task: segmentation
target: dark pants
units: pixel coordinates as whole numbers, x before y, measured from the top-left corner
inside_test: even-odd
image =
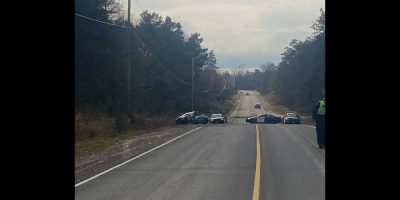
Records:
[[[320,147],[322,145],[325,146],[325,116],[317,116],[316,121],[316,126],[317,138],[317,142]]]

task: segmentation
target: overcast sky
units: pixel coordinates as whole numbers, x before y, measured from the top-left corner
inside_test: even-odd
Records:
[[[202,47],[210,50],[214,50],[217,60],[217,67],[224,68],[241,66],[248,67],[257,67],[268,62],[279,64],[284,48],[289,44],[292,39],[304,40],[306,37],[311,35],[313,31],[310,27],[315,19],[320,15],[320,8],[325,9],[325,0],[131,0],[131,12],[135,15],[134,19],[137,19],[139,14],[144,10],[148,10],[160,14],[164,20],[166,16],[170,16],[174,22],[180,22],[186,35],[196,32],[200,33],[203,40]],[[126,9],[128,0],[119,0]]]

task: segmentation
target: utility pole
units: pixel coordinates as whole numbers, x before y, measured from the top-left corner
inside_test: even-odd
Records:
[[[131,29],[130,16],[131,4],[131,0],[128,0],[128,30],[129,28],[128,35],[128,88],[127,86],[128,92],[128,96],[127,109],[128,117],[127,115],[128,121],[128,129],[129,127],[130,121],[129,117],[130,113],[130,98],[131,76],[131,37]]]
[[[194,63],[193,52],[192,55],[192,102],[191,111],[195,110],[194,109]]]

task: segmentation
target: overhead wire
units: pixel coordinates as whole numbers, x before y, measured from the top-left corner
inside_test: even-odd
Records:
[[[162,67],[165,71],[171,75],[176,79],[181,82],[188,85],[192,85],[192,83],[187,82],[181,79],[165,67],[165,65],[158,59],[156,55],[152,52],[152,55],[156,60]],[[140,37],[138,33],[133,29],[132,29],[135,35],[137,36],[138,40],[142,43],[144,47],[147,47],[147,46]],[[143,13],[144,11],[141,6],[139,2],[137,1],[139,0],[135,0],[135,1],[139,8],[142,12]],[[152,51],[148,48],[146,48],[150,51]]]
[[[188,85],[192,85],[192,84],[183,80],[177,76],[165,67],[165,66],[157,57],[153,52],[152,54],[153,58],[155,58],[155,59],[162,67],[165,71],[171,75],[176,79],[181,82]],[[136,36],[139,41],[140,42],[142,43],[144,47],[145,47],[151,52],[152,52],[143,41],[140,37],[138,33],[133,29],[132,30],[132,31]]]
[[[154,53],[152,53],[153,58],[160,64],[165,71],[171,75],[176,79],[181,82],[188,85],[192,85],[192,84],[183,80],[166,68],[164,64],[156,57]],[[118,27],[128,29],[131,28],[126,26],[114,24],[106,22],[92,18],[76,13],[75,14],[75,15],[82,18],[100,23],[101,23]],[[142,43],[144,47],[147,47],[147,46],[140,37],[137,32],[133,29],[131,29],[132,31],[136,36],[138,40]],[[150,51],[152,51],[148,48],[146,48]]]
[[[89,20],[94,21],[96,22],[105,24],[114,26],[122,28],[129,29],[129,27],[121,25],[114,24],[102,21],[95,19],[79,14],[75,13],[76,16]]]

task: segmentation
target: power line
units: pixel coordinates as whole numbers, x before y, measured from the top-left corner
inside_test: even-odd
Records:
[[[162,68],[176,79],[181,82],[188,85],[192,85],[192,84],[185,81],[176,76],[175,74],[168,70],[162,62],[156,57],[154,53],[152,54],[155,59],[162,67]],[[147,46],[142,40],[135,30],[133,28],[132,30],[138,39],[143,45],[144,47],[148,47]]]
[[[97,22],[109,25],[115,26],[117,27],[129,29],[129,27],[121,25],[114,24],[102,21],[95,19],[82,15],[75,13],[76,16],[86,19]]]
[[[176,76],[175,74],[168,70],[162,62],[153,54],[153,56],[156,60],[162,67],[162,68],[176,79],[181,82],[185,84],[192,85],[192,84],[185,81]],[[75,13],[75,15],[86,19],[101,23],[118,27],[123,28],[129,29],[129,27],[113,24],[106,22],[98,20],[85,16]],[[138,39],[143,45],[145,47],[147,47],[147,45],[142,41],[140,37],[133,28],[132,30]]]
[[[220,96],[222,92],[222,91],[226,89],[227,82],[225,80],[224,86],[220,91],[218,95],[216,96]]]
[[[175,74],[168,70],[165,66],[155,55],[156,54],[152,54],[153,56],[156,60],[162,67],[162,68],[176,79],[181,82],[188,85],[192,85],[192,84],[185,81],[176,76]],[[134,33],[137,37],[139,41],[143,44],[144,47],[146,47],[146,44],[142,41],[140,37],[134,29],[132,29]],[[138,1],[139,0],[135,0],[135,1],[139,8],[142,12],[142,13],[144,12],[141,6]]]
[[[211,83],[209,89],[203,91],[203,93],[209,93],[212,89],[212,88],[214,81],[214,74],[212,70],[211,73]]]

